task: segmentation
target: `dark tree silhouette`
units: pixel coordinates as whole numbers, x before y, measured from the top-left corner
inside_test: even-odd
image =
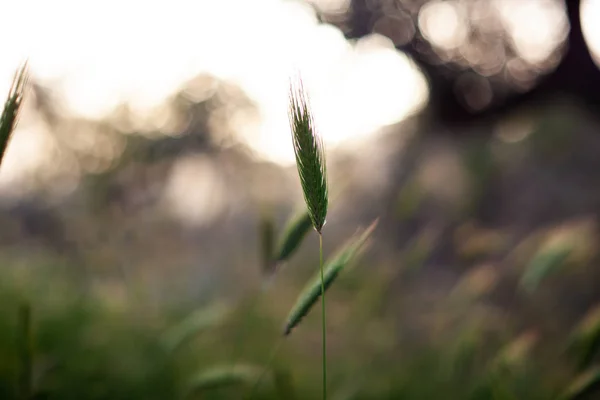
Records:
[[[596,109],[600,104],[600,71],[593,60],[583,36],[580,13],[580,0],[566,0],[565,5],[566,14],[570,28],[566,40],[558,51],[562,53],[559,63],[551,70],[539,73],[534,86],[525,91],[511,90],[502,79],[495,77],[482,77],[472,68],[457,65],[452,62],[442,62],[418,28],[410,42],[395,45],[400,50],[411,56],[425,74],[430,84],[430,102],[428,112],[431,117],[446,127],[456,127],[497,118],[522,105],[530,105],[560,96],[567,96],[575,99],[591,109]],[[344,18],[323,18],[343,29],[348,39],[360,38],[376,31],[376,23],[391,7],[400,8],[409,19],[398,19],[397,24],[410,24],[417,26],[418,11],[428,1],[399,1],[393,2],[382,0],[352,0],[349,11]],[[471,73],[481,79],[486,79],[493,95],[491,101],[484,107],[473,109],[464,102],[464,94],[456,84],[458,79],[467,73]],[[508,45],[507,56],[512,52]],[[462,133],[467,131],[454,129]]]

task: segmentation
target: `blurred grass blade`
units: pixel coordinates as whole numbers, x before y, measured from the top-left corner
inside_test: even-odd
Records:
[[[560,400],[577,400],[587,398],[591,398],[588,396],[600,387],[600,367],[595,367],[577,376],[573,382],[561,396]]]
[[[582,369],[588,366],[594,358],[600,348],[600,304],[589,311],[578,325],[574,329],[570,337],[568,349],[571,354],[576,357],[578,367]]]
[[[292,400],[296,400],[298,398],[295,394],[291,373],[286,369],[279,368],[274,371],[274,382],[277,393],[280,399]]]
[[[438,231],[431,229],[425,229],[423,232],[419,233],[408,242],[403,251],[402,258],[407,273],[412,274],[418,272],[425,264],[427,260],[431,255],[434,250],[440,235]]]
[[[291,256],[299,247],[312,225],[310,216],[306,210],[292,217],[287,224],[281,237],[277,248],[276,257],[277,262],[287,261]]]
[[[261,376],[262,370],[259,366],[244,364],[233,364],[231,365],[224,365],[212,367],[195,375],[189,382],[186,393],[190,395],[204,391],[223,387],[239,385],[250,386]]]
[[[529,292],[535,291],[541,282],[547,277],[558,270],[567,260],[572,251],[572,247],[568,245],[558,245],[548,249],[540,250],[533,258],[522,275],[521,282],[522,287]]]
[[[361,393],[362,379],[355,378],[337,390],[332,397],[332,400],[356,400]]]
[[[17,122],[19,113],[24,96],[24,92],[28,81],[28,72],[27,63],[24,63],[16,72],[11,85],[0,119],[0,164],[1,164],[9,142]]]
[[[224,320],[231,310],[226,304],[220,303],[216,303],[203,309],[201,309],[193,313],[177,325],[169,330],[166,334],[163,339],[164,344],[168,351],[172,352],[176,350],[189,340],[206,330],[210,329],[216,326]]]
[[[32,394],[33,364],[33,351],[32,347],[33,343],[31,316],[31,307],[29,303],[25,302],[19,306],[18,315],[18,321],[19,343],[18,347],[19,351],[20,366],[19,381],[18,385],[19,391],[19,398],[23,400],[27,400],[31,398]]]
[[[273,218],[271,214],[266,212],[261,213],[259,228],[261,251],[261,259],[263,271],[263,274],[268,275],[274,272],[275,268],[274,252],[275,232],[275,226]]]
[[[492,367],[499,370],[511,371],[515,373],[522,370],[527,364],[531,356],[533,350],[539,339],[537,332],[531,330],[523,333],[511,341],[500,350],[492,362]]]
[[[377,221],[374,221],[364,232],[348,242],[324,267],[323,275],[324,277],[324,287],[326,291],[337,277],[340,272],[349,264],[363,247],[376,227]],[[321,295],[321,278],[318,272],[309,282],[305,287],[300,294],[288,316],[284,330],[284,335],[289,335],[294,327],[296,327],[307,314],[317,301]]]
[[[290,84],[288,116],[289,118],[297,167],[305,200],[309,214],[315,230],[320,233],[325,223],[328,205],[328,191],[325,154],[322,138],[317,131],[308,96],[303,86],[302,80],[298,78]]]

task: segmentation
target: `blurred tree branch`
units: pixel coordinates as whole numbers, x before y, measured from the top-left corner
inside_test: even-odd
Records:
[[[596,109],[600,104],[600,71],[594,62],[583,35],[580,12],[580,0],[566,0],[565,5],[570,29],[564,45],[566,49],[557,67],[543,75],[542,70],[535,85],[529,90],[522,92],[510,90],[504,81],[487,78],[493,92],[493,99],[487,106],[477,110],[467,107],[457,90],[456,83],[458,78],[466,72],[477,73],[473,68],[466,68],[450,62],[443,62],[435,53],[432,46],[417,28],[412,41],[395,46],[412,58],[426,75],[430,85],[430,101],[428,113],[434,120],[448,127],[469,125],[479,121],[496,119],[526,104],[531,105],[553,98],[558,95],[571,97],[580,101],[589,108]],[[330,21],[344,29],[347,38],[352,39],[360,38],[374,32],[375,23],[390,7],[390,2],[382,0],[352,0],[346,20],[341,22],[339,18]],[[404,13],[412,16],[412,22],[416,27],[418,11],[427,1],[407,2],[395,1],[391,7],[401,8]],[[506,48],[508,56],[511,49]]]

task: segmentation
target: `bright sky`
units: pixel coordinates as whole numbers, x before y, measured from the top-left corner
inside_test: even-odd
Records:
[[[288,78],[293,71],[300,70],[310,93],[320,129],[329,147],[365,137],[384,126],[401,120],[424,104],[427,98],[426,82],[407,57],[395,50],[391,41],[379,35],[372,35],[352,43],[346,41],[339,29],[318,23],[314,11],[300,1],[288,0],[0,0],[0,37],[4,40],[0,62],[0,93],[6,93],[16,66],[27,56],[34,76],[43,83],[55,84],[69,111],[86,117],[99,119],[109,114],[118,103],[127,102],[143,116],[181,88],[184,82],[201,73],[208,73],[238,85],[259,107],[260,121],[236,120],[233,125],[241,138],[263,157],[285,164],[293,161],[286,106]],[[30,123],[21,129],[11,144],[2,171],[3,178],[17,174],[19,166],[40,163],[49,143],[44,137],[42,124]],[[532,14],[531,9],[551,0],[528,1],[529,5],[516,14],[515,35],[525,53],[543,57],[530,49],[544,50],[542,41],[552,33],[543,28],[545,22],[556,20],[556,15]],[[459,8],[441,5],[434,15],[438,23],[424,26],[432,38],[438,37],[441,45],[452,42],[448,29],[461,36]],[[600,55],[600,26],[584,18],[586,32],[596,52]],[[600,15],[600,0],[586,0],[586,16]],[[347,0],[312,0],[323,8],[345,7]],[[499,0],[508,11],[522,0]],[[521,16],[530,23],[522,24]]]
[[[15,67],[23,57],[30,56],[32,74],[44,82],[60,82],[60,91],[70,111],[91,118],[102,118],[121,102],[126,101],[142,114],[163,102],[167,96],[177,91],[185,81],[201,73],[209,73],[238,85],[257,103],[262,119],[259,124],[240,120],[235,127],[243,137],[259,138],[249,145],[262,155],[277,162],[291,162],[292,152],[286,111],[288,78],[294,69],[300,70],[312,95],[316,113],[327,142],[333,144],[370,133],[381,126],[399,121],[426,101],[426,83],[406,57],[394,50],[391,42],[381,36],[368,37],[351,46],[336,28],[318,24],[314,11],[306,5],[296,1],[276,0],[164,0],[158,1],[124,0],[83,1],[79,0],[1,1],[0,15],[28,16],[26,18],[4,18],[0,28],[0,38],[11,38],[3,48],[3,57],[0,63],[0,90],[6,88]]]

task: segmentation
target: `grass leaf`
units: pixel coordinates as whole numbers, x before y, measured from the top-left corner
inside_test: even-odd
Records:
[[[545,278],[559,270],[567,260],[572,251],[572,247],[565,245],[558,245],[548,249],[540,250],[526,268],[521,280],[521,286],[529,292],[533,292]]]
[[[352,239],[325,265],[323,273],[325,290],[327,290],[335,280],[339,274],[354,258],[366,243],[378,222],[374,221],[363,233]],[[318,272],[309,282],[305,287],[300,294],[288,316],[284,330],[284,335],[289,335],[294,327],[296,327],[317,301],[321,295],[321,278]]]
[[[600,367],[597,367],[590,369],[576,377],[572,383],[560,397],[561,400],[573,400],[582,399],[587,396],[599,387],[600,383]]]
[[[274,371],[274,381],[275,387],[280,399],[293,400],[297,399],[294,389],[292,377],[290,371],[286,369],[279,368]]]
[[[228,314],[230,310],[228,306],[222,303],[216,303],[212,305],[194,312],[178,324],[169,330],[167,332],[163,339],[163,342],[168,351],[172,352],[176,350],[189,340],[204,331],[212,328],[219,324]]]
[[[311,217],[305,210],[290,219],[285,228],[278,245],[276,254],[277,254],[276,258],[277,262],[287,261],[291,256],[299,247],[312,225]]]
[[[574,329],[570,336],[568,349],[571,354],[577,358],[577,366],[582,369],[588,366],[592,361],[600,348],[600,304],[589,311],[578,325]]]
[[[262,375],[262,368],[258,366],[245,364],[236,364],[234,365],[225,365],[212,367],[204,371],[200,372],[191,379],[188,385],[187,391],[188,395],[191,394],[223,387],[238,385],[251,385]]]

